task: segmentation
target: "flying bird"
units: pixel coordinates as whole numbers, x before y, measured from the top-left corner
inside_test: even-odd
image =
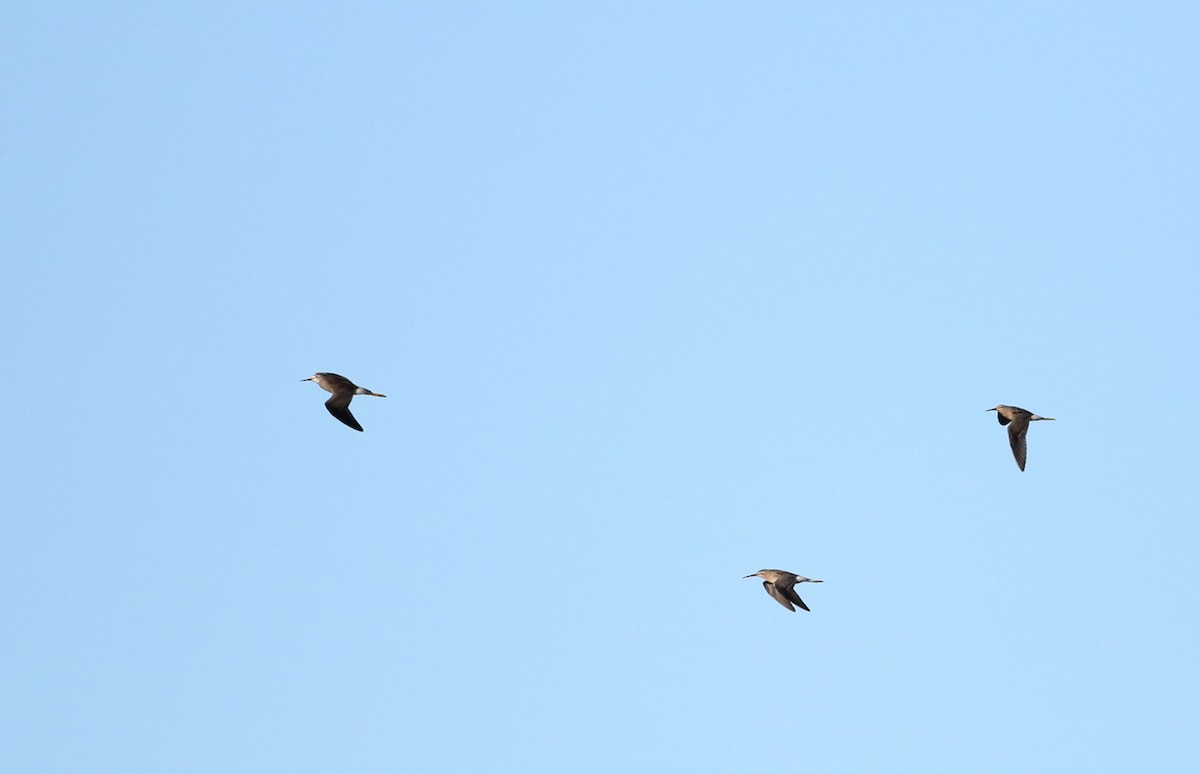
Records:
[[[789,572],[773,569],[763,569],[744,578],[757,577],[763,578],[763,587],[773,598],[790,611],[795,612],[794,604],[806,611],[811,611],[794,589],[795,584],[806,582],[822,583],[823,580],[812,579]]]
[[[332,397],[325,402],[325,406],[331,415],[346,425],[362,433],[363,428],[349,410],[349,405],[354,395],[367,395],[381,397],[387,397],[356,385],[346,378],[340,375],[332,373],[319,372],[301,381],[313,381],[320,387],[328,392],[332,393]]]
[[[1016,462],[1020,470],[1024,472],[1026,465],[1027,452],[1026,437],[1030,422],[1042,420],[1052,421],[1056,418],[1042,417],[1022,408],[1001,404],[986,411],[996,411],[998,420],[1001,425],[1008,425],[1008,432],[1010,444]]]

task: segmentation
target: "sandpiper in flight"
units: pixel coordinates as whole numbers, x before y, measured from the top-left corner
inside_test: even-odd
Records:
[[[349,405],[354,395],[367,395],[379,397],[387,397],[358,386],[339,374],[319,372],[313,376],[301,381],[313,381],[324,390],[332,393],[332,397],[326,401],[325,405],[330,414],[346,425],[358,431],[363,431],[362,427],[349,410]]]
[[[1008,432],[1011,448],[1018,467],[1021,471],[1025,471],[1027,454],[1026,436],[1030,422],[1042,420],[1052,421],[1056,418],[1041,417],[1023,408],[1001,404],[986,411],[996,411],[998,420],[1001,425],[1008,425]]]
[[[804,582],[822,583],[823,580],[812,579],[785,571],[770,569],[763,569],[744,578],[757,577],[763,578],[763,585],[766,590],[773,598],[790,611],[795,612],[794,604],[806,611],[810,610],[793,588],[796,584]]]

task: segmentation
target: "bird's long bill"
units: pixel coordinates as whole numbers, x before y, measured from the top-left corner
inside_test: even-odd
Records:
[[[304,381],[309,381],[313,380],[312,377],[311,377],[300,380],[303,382]]]
[[[753,574],[749,575],[743,577],[745,578],[758,577],[755,575],[757,574]]]

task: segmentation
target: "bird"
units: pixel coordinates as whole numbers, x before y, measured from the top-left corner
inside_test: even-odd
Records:
[[[775,569],[763,569],[743,578],[758,577],[763,578],[763,587],[773,598],[790,611],[795,612],[794,604],[806,611],[810,611],[810,609],[793,589],[796,584],[806,582],[823,583],[823,580],[812,579],[789,572]]]
[[[313,381],[320,387],[328,392],[332,393],[332,397],[325,402],[325,406],[331,415],[346,425],[362,433],[363,428],[349,410],[349,405],[354,395],[368,395],[382,398],[386,396],[356,385],[348,379],[338,374],[322,372],[317,372],[313,376],[300,381]]]
[[[1023,408],[1001,404],[986,411],[996,411],[998,420],[1001,425],[1008,425],[1008,432],[1011,448],[1018,467],[1021,471],[1025,471],[1027,454],[1026,437],[1030,422],[1042,420],[1054,421],[1055,418],[1039,416]]]

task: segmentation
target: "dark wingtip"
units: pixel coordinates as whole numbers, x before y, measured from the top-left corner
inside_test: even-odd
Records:
[[[330,414],[339,421],[352,429],[362,432],[363,428],[349,411],[348,409],[329,405],[334,399],[332,399],[325,404]]]

